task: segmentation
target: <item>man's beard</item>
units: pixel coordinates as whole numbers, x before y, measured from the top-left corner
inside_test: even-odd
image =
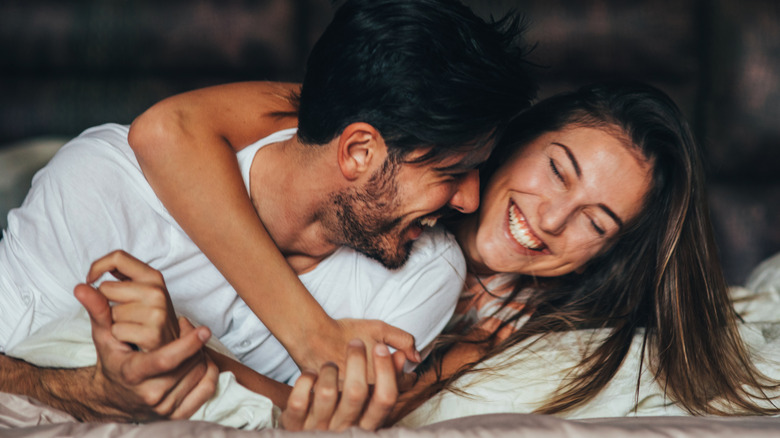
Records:
[[[363,188],[351,188],[331,195],[330,204],[336,220],[328,226],[335,234],[337,243],[350,247],[381,263],[388,269],[397,269],[404,265],[408,259],[414,241],[403,242],[403,217],[391,216],[399,209],[398,190],[396,176],[400,166],[388,159],[378,171],[374,174]]]

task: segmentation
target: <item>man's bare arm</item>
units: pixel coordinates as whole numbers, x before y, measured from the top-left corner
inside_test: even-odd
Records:
[[[120,417],[120,413],[116,412],[104,405],[100,395],[95,394],[87,389],[91,387],[95,374],[95,367],[71,369],[58,369],[42,368],[8,356],[0,355],[0,371],[2,375],[0,382],[0,391],[10,393],[25,395],[38,400],[50,406],[64,411],[78,419],[85,421],[109,421]]]
[[[106,365],[77,368],[51,368],[41,367],[4,355],[0,355],[0,391],[28,396],[52,407],[64,411],[82,421],[105,422],[109,421],[128,422],[148,421],[162,418],[174,413],[169,408],[181,406],[182,401],[166,399],[173,395],[172,387],[195,387],[208,376],[209,370],[193,364],[178,376],[165,376],[165,372],[157,372],[154,377],[143,377],[153,369],[139,370],[140,362],[135,364],[128,363],[116,370],[106,370]],[[194,333],[179,346],[179,351],[167,350],[157,355],[156,363],[164,366],[154,371],[172,367],[166,365],[175,363],[178,355],[187,357],[188,351],[204,343]],[[124,380],[118,381],[120,375]]]

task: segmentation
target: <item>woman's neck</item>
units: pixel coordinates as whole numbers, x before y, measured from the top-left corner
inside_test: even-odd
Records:
[[[453,232],[466,260],[467,268],[469,273],[477,275],[491,275],[496,273],[484,264],[477,247],[476,240],[477,232],[479,228],[479,218],[477,213],[466,216],[457,222],[453,228]]]

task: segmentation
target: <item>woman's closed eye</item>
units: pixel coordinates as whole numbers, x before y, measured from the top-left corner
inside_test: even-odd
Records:
[[[599,225],[593,218],[589,218],[592,227],[600,237],[606,235],[606,230],[600,226]]]
[[[554,160],[551,158],[549,158],[549,163],[551,170],[557,179],[561,181],[561,182],[565,184],[566,182],[563,176],[556,165]]]

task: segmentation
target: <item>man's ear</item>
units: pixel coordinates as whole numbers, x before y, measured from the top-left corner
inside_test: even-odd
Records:
[[[342,173],[348,180],[353,181],[372,169],[378,163],[383,163],[387,155],[386,145],[379,131],[369,124],[362,122],[357,122],[349,125],[343,130],[338,140],[338,163]]]

